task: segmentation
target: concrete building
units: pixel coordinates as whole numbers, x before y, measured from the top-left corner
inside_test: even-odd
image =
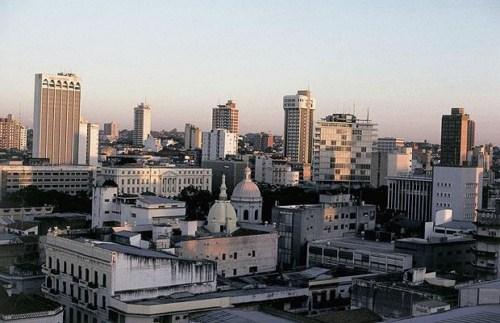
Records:
[[[374,147],[374,152],[391,152],[399,150],[405,146],[405,142],[404,139],[400,138],[388,137],[381,137],[383,138],[378,138],[376,143]]]
[[[313,180],[321,188],[325,189],[338,187],[341,184],[353,184],[364,185],[370,183],[372,146],[376,138],[376,131],[375,124],[368,120],[361,120],[350,114],[332,114],[322,119],[316,123],[314,131],[314,144],[312,168],[313,176]]]
[[[239,135],[239,111],[236,107],[236,103],[232,100],[228,100],[225,105],[219,105],[212,110],[212,130],[224,129],[234,134]]]
[[[6,165],[0,165],[0,199],[6,195],[4,194],[15,192],[27,186],[34,186],[41,190],[54,190],[74,195],[80,192],[90,192],[94,181],[95,171],[95,167],[91,166],[77,165],[45,166]]]
[[[293,171],[292,166],[286,158],[274,158],[268,155],[257,155],[255,158],[255,178],[256,182],[265,183],[272,185],[287,186],[297,186],[299,183],[299,171]]]
[[[475,258],[473,262],[474,268],[479,279],[500,279],[500,201],[497,200],[495,209],[484,210],[484,209],[478,211],[477,220],[477,232],[475,236],[476,244],[474,247]]]
[[[440,165],[445,166],[463,166],[467,159],[467,152],[474,146],[475,128],[474,122],[470,119],[469,115],[465,113],[463,108],[452,108],[450,115],[442,115],[441,134],[441,148]]]
[[[142,146],[150,133],[151,133],[151,124],[152,120],[151,113],[151,107],[143,103],[139,103],[134,109],[134,121],[133,142],[134,146]]]
[[[185,142],[184,146],[186,150],[195,149],[201,149],[202,147],[202,133],[201,129],[191,124],[187,123],[185,124],[184,141]]]
[[[247,167],[247,163],[245,161],[237,160],[203,160],[200,167],[204,168],[211,169],[212,173],[212,191],[216,192],[222,184],[221,181],[222,175],[225,175],[226,183],[229,194],[234,190],[235,186],[240,182],[245,179],[245,168]]]
[[[412,268],[412,255],[395,251],[393,243],[364,240],[354,237],[343,238],[323,240],[317,240],[308,244],[308,248],[307,267],[312,266],[335,266],[339,265],[351,268],[363,269],[372,272],[403,272]]]
[[[500,279],[493,279],[495,280],[474,283],[470,284],[465,284],[458,287],[459,291],[459,305],[461,308],[466,307],[477,307],[483,305],[500,305]],[[498,319],[500,316],[500,306],[497,306],[498,310],[498,314],[492,318]]]
[[[3,288],[1,288],[0,303],[2,310],[0,314],[0,323],[63,323],[64,315],[64,310],[62,306],[57,303],[44,298],[39,295],[8,295]]]
[[[146,192],[150,192],[160,196],[169,197],[177,197],[185,187],[191,186],[200,190],[212,191],[212,170],[205,168],[184,168],[157,166],[146,166],[131,164],[120,166],[110,166],[102,167],[100,176],[105,180],[111,180],[116,183],[120,194],[140,194]]]
[[[81,119],[79,128],[78,153],[78,165],[87,165],[96,166],[98,165],[99,145],[99,125],[95,124],[89,123]]]
[[[483,169],[470,167],[440,167],[436,166],[433,170],[432,208],[433,218],[438,210],[451,209],[453,213],[453,220],[458,221],[464,221],[475,222],[477,213],[476,209],[481,208],[482,198],[483,176]]]
[[[323,200],[324,204],[299,205],[277,206],[272,209],[272,222],[276,224],[280,236],[278,247],[279,264],[284,267],[294,267],[306,265],[307,255],[307,243],[319,239],[326,239],[343,237],[346,234],[358,233],[364,230],[373,230],[375,226],[376,209],[374,205],[349,205],[349,203],[332,204]]]
[[[202,160],[213,160],[224,159],[229,155],[235,156],[238,151],[238,135],[227,130],[223,129],[216,129],[209,132],[203,132],[202,147]]]
[[[26,149],[27,129],[18,121],[14,119],[11,114],[8,114],[6,118],[0,118],[0,149],[11,149],[24,150]]]
[[[425,176],[410,175],[406,176],[390,176],[386,178],[388,189],[388,201],[387,205],[388,209],[400,212],[407,216],[409,220],[424,222],[432,221],[433,217],[432,206],[432,194],[433,182],[431,176]]]
[[[107,139],[108,140],[112,142],[116,141],[119,137],[119,133],[118,124],[114,122],[109,122],[111,123],[104,123],[104,129],[103,127],[104,133],[104,135]]]
[[[304,164],[310,164],[312,159],[313,143],[314,111],[316,107],[315,100],[311,95],[310,90],[299,90],[296,95],[287,95],[283,97],[284,121],[284,136],[283,141],[284,155],[294,162],[298,162]]]
[[[387,186],[387,176],[401,176],[409,175],[412,171],[412,148],[400,148],[399,150],[385,151],[376,151],[372,153],[371,162],[371,177],[370,182],[373,187]]]
[[[151,322],[164,320],[171,321],[173,313],[158,312],[158,306],[149,306],[149,311],[144,311],[143,306],[133,305],[137,301],[141,301],[183,293],[198,294],[216,291],[216,266],[214,262],[205,260],[190,260],[177,257],[171,254],[124,245],[87,239],[73,240],[60,236],[56,233],[48,233],[46,243],[46,260],[42,269],[46,275],[46,280],[42,287],[42,291],[46,297],[64,305],[65,315],[69,322]],[[183,311],[179,306],[175,312]]]
[[[251,180],[251,171],[249,167],[245,167],[245,179],[238,183],[234,189],[231,196],[231,202],[236,212],[239,223],[262,223],[262,197],[258,186]]]
[[[143,151],[150,152],[154,152],[156,153],[162,150],[163,148],[160,138],[156,138],[149,134],[144,142],[144,146]]]
[[[429,271],[435,271],[439,273],[447,273],[453,271],[459,274],[467,275],[471,275],[473,270],[471,265],[474,258],[473,249],[475,242],[472,237],[462,235],[454,236],[449,234],[444,236],[433,236],[426,239],[420,238],[409,238],[399,239],[395,241],[395,251],[402,253],[411,254],[413,257],[413,268],[420,268],[424,267]]]
[[[57,73],[57,75],[43,74],[35,74],[35,81],[34,115],[33,130],[33,157],[38,158],[48,158],[52,164],[78,164],[78,143],[81,97],[81,82],[79,77],[74,74]]]

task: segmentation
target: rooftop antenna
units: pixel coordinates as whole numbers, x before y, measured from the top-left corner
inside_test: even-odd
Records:
[[[368,106],[367,111],[367,121],[371,120],[369,118],[370,111],[370,109]]]
[[[356,113],[356,108],[354,100],[353,102],[353,114],[355,117]]]

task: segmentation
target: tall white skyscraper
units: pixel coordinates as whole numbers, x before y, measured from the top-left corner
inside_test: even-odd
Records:
[[[78,161],[78,143],[81,97],[81,82],[79,77],[73,74],[58,73],[57,75],[43,74],[35,74],[34,112],[33,137],[33,157],[38,158],[49,158],[51,164],[76,164]]]
[[[228,155],[236,155],[238,147],[238,135],[229,131],[225,129],[218,129],[208,132],[203,132],[202,149],[202,160],[211,160],[224,159]]]
[[[98,162],[99,128],[99,124],[94,124],[81,120],[79,129],[78,152],[78,164],[85,165],[97,166]]]
[[[143,145],[151,131],[151,106],[141,103],[136,107],[134,109],[134,121],[133,144],[139,146]]]
[[[311,97],[311,94],[309,90],[298,91],[296,95],[288,95],[283,97],[283,108],[285,113],[284,128],[284,150],[285,156],[290,158],[291,161],[309,165],[311,162],[313,146],[313,131],[314,121],[315,99]]]

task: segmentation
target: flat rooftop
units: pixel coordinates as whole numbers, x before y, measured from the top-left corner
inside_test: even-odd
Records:
[[[486,305],[482,306],[466,307],[459,308],[444,312],[435,314],[401,320],[396,322],[403,323],[480,323],[496,323],[500,322],[500,305]]]
[[[168,198],[164,197],[149,195],[142,195],[137,198],[138,202],[139,201],[150,204],[185,204],[185,202]]]
[[[129,255],[148,258],[175,259],[179,259],[177,256],[163,252],[155,251],[147,249],[143,249],[136,247],[114,243],[106,242],[94,241],[96,247],[115,252],[124,254]]]
[[[403,253],[397,252],[394,249],[394,244],[389,242],[384,242],[369,240],[364,240],[360,238],[356,237],[341,237],[343,238],[338,238],[312,241],[309,246],[332,247],[337,247],[348,249],[352,249],[368,251],[372,253],[389,253],[393,254],[408,255]]]

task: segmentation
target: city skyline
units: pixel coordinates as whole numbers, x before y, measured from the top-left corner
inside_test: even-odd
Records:
[[[312,6],[293,2],[286,6],[243,3],[232,6],[220,2],[213,5],[153,4],[128,3],[119,5],[115,2],[75,4],[60,3],[57,12],[43,7],[42,1],[0,3],[0,35],[4,41],[0,54],[4,64],[0,79],[3,89],[1,114],[21,115],[21,121],[29,127],[33,125],[33,77],[35,73],[73,72],[80,76],[85,86],[82,92],[82,115],[91,122],[117,122],[121,128],[132,129],[134,105],[145,100],[153,109],[153,129],[182,129],[185,123],[193,123],[209,131],[212,108],[233,98],[240,109],[241,133],[265,131],[283,135],[282,97],[297,90],[309,88],[318,102],[314,120],[333,113],[353,113],[365,117],[369,108],[371,120],[378,124],[379,135],[400,137],[410,140],[427,140],[438,143],[440,135],[440,116],[455,107],[464,107],[477,123],[477,143],[500,143],[494,123],[500,116],[495,107],[500,106],[498,47],[496,41],[500,25],[496,15],[500,10],[500,6],[493,2],[467,3],[463,2],[406,4],[384,2],[376,4],[318,3]]]

